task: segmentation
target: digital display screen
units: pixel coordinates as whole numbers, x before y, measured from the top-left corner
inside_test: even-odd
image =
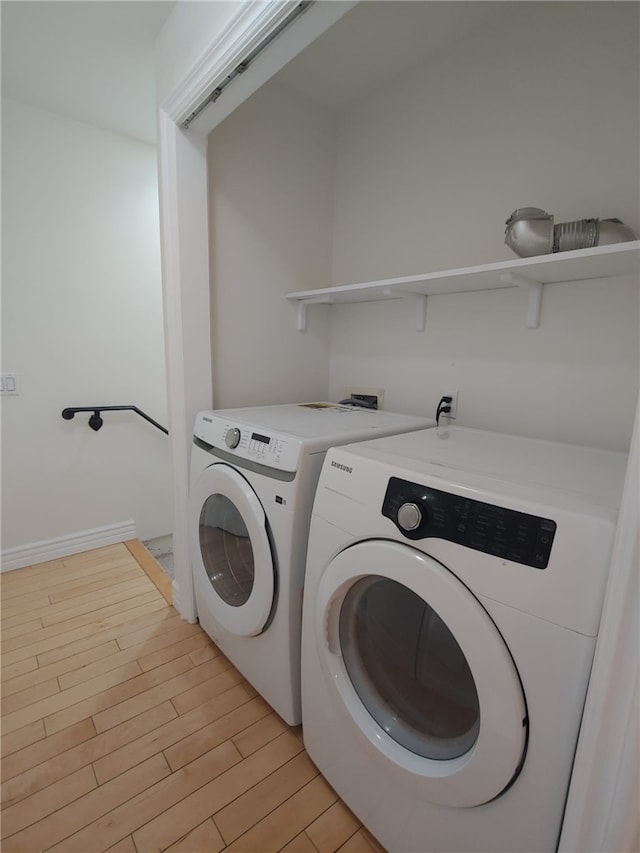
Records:
[[[269,444],[270,442],[270,437],[265,436],[254,432],[253,434],[252,432],[252,440],[260,441],[261,442],[265,444]]]

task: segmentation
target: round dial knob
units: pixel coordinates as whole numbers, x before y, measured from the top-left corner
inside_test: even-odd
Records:
[[[416,503],[408,502],[402,505],[398,511],[397,518],[398,524],[402,530],[409,531],[415,530],[420,524],[422,520],[422,509]]]
[[[236,448],[240,442],[241,434],[239,428],[234,427],[226,431],[225,438],[225,444],[231,449]]]

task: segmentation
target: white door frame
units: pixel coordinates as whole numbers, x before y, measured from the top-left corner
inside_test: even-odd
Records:
[[[611,566],[595,655],[559,848],[560,853],[579,853],[583,851],[630,853],[640,850],[640,821],[638,811],[640,796],[640,734],[639,679],[640,598],[639,581],[640,547],[640,403],[637,408],[625,483],[614,544]]]
[[[215,104],[206,108],[186,131],[179,124],[295,6],[285,0],[248,0],[210,46],[205,57],[188,73],[159,107],[159,171],[163,278],[168,375],[168,391],[174,498],[174,606],[186,621],[195,622],[196,611],[189,557],[188,516],[188,471],[193,424],[197,411],[213,406],[209,298],[209,253],[206,146],[208,133],[254,91],[351,8],[356,2],[316,2],[251,65],[251,72],[238,76]],[[635,797],[638,775],[634,746],[629,740],[637,737],[638,668],[637,651],[638,600],[637,595],[639,438],[637,416],[607,595],[576,763],[560,846],[563,853],[580,850],[616,851],[637,850],[638,828]]]
[[[355,2],[316,2],[251,63],[250,70],[237,77],[215,104],[209,105],[185,131],[180,125],[227,76],[241,60],[297,6],[287,0],[248,0],[212,42],[205,56],[189,71],[159,107],[158,136],[161,233],[170,430],[174,499],[173,543],[175,576],[173,583],[173,604],[186,621],[196,622],[195,597],[189,557],[188,515],[188,476],[193,424],[198,411],[213,408],[212,390],[207,163],[207,137],[211,130],[291,59],[354,6]]]

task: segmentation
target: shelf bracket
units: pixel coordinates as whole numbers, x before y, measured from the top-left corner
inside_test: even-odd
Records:
[[[427,294],[414,294],[415,300],[415,317],[416,331],[421,332],[425,331],[426,327],[427,305]]]
[[[539,328],[541,312],[543,285],[542,283],[518,274],[511,272],[505,272],[500,275],[501,282],[515,286],[526,288],[528,295],[528,301],[525,324],[527,328],[532,329]]]
[[[297,326],[296,324],[297,331],[302,332],[306,331],[306,311],[308,303],[306,302],[298,302],[297,307]]]
[[[306,332],[306,319],[307,307],[312,304],[330,304],[334,301],[329,297],[319,297],[319,298],[300,300],[297,304],[297,323],[296,327],[298,332]]]
[[[421,332],[425,331],[426,327],[427,305],[427,295],[406,290],[396,290],[394,295],[389,288],[389,291],[383,291],[384,295],[390,298],[394,296],[402,295],[403,298],[409,297],[413,298],[415,311],[415,327],[416,331]]]

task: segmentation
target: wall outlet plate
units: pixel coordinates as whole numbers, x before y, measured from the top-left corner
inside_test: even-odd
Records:
[[[0,394],[4,396],[11,395],[18,395],[18,376],[14,373],[2,373],[0,376]]]
[[[448,391],[443,394],[443,396],[451,397],[450,412],[446,413],[446,417],[453,419],[457,418],[458,400],[459,391]]]
[[[384,389],[374,388],[370,388],[359,386],[346,388],[345,397],[353,397],[367,399],[373,397],[377,398],[377,408],[382,410],[384,403]]]

